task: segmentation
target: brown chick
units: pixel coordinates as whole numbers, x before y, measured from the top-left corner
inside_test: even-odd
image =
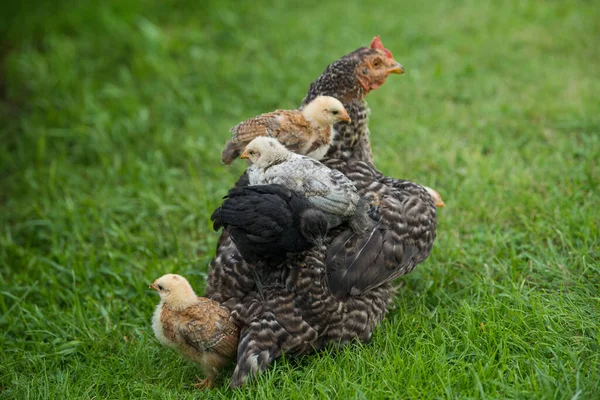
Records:
[[[197,296],[188,281],[183,276],[172,274],[167,274],[154,281],[150,287],[158,292],[161,298],[152,319],[152,323],[154,334],[161,344],[175,349],[184,356],[202,365],[206,379],[200,379],[195,386],[200,389],[213,388],[216,375],[219,369],[227,365],[236,355],[238,340],[238,328],[229,318],[231,313],[213,300]]]
[[[231,129],[233,137],[226,145],[222,153],[222,162],[227,165],[237,158],[248,143],[258,136],[265,136],[274,137],[291,151],[300,154],[307,155],[319,161],[328,151],[334,137],[333,125],[341,121],[350,121],[350,117],[341,102],[333,97],[325,96],[318,96],[301,110],[278,110],[249,119],[240,123]]]

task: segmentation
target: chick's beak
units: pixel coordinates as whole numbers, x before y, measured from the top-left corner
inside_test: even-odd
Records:
[[[404,69],[402,65],[400,63],[396,62],[394,62],[394,64],[390,67],[389,72],[389,73],[398,74],[402,74],[404,73]]]
[[[152,290],[158,291],[158,288],[156,282],[153,282],[150,286],[149,284],[149,289],[154,289]]]
[[[240,156],[241,159],[248,159],[249,157],[246,151],[244,150],[242,154]]]
[[[340,117],[340,121],[351,122],[351,119],[347,112],[345,113]]]

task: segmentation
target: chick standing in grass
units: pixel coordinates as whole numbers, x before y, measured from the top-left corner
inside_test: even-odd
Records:
[[[327,152],[333,140],[334,134],[333,125],[342,121],[350,122],[350,118],[346,110],[340,101],[330,96],[318,96],[301,110],[278,110],[255,117],[242,122],[231,129],[233,137],[226,145],[222,153],[222,160],[223,164],[229,164],[237,157],[247,144],[255,138],[261,136],[275,137],[281,143],[291,151],[309,156],[315,159],[321,159]]]
[[[238,339],[238,327],[229,320],[230,313],[215,301],[197,296],[188,281],[183,276],[172,274],[167,274],[154,281],[150,288],[156,290],[161,297],[152,319],[152,323],[154,334],[161,344],[175,349],[184,356],[200,364],[205,372],[206,379],[200,379],[196,385],[198,389],[213,388],[216,375],[219,369],[227,365],[236,355]]]

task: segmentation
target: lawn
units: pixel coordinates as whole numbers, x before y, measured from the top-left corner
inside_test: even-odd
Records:
[[[312,398],[474,398],[600,399],[600,39],[600,8],[592,1],[386,1],[377,3],[307,0],[295,9],[283,1],[257,1],[231,6],[219,1],[108,1],[30,2],[3,13],[0,48],[0,398],[106,399],[173,398],[307,399]],[[439,211],[438,237],[431,257],[405,278],[393,308],[370,342],[292,360],[282,359],[249,386],[233,392],[228,386],[232,368],[221,373],[218,389],[200,395],[192,386],[200,369],[157,344],[149,322],[158,298],[147,285],[167,271],[185,275],[201,295],[218,236],[211,228],[209,216],[244,168],[241,162],[228,167],[220,164],[220,152],[233,124],[264,111],[298,106],[310,84],[331,61],[369,42],[377,33],[407,71],[369,95],[371,139],[377,166],[388,175],[427,184],[441,193],[448,207]]]

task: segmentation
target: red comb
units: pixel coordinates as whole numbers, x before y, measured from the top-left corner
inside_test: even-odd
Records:
[[[379,35],[373,38],[371,43],[370,46],[373,49],[384,49],[384,47],[382,43]]]
[[[388,49],[384,48],[379,35],[372,39],[370,46],[373,49],[378,49],[383,50],[383,51],[388,58],[393,58],[392,54]]]

